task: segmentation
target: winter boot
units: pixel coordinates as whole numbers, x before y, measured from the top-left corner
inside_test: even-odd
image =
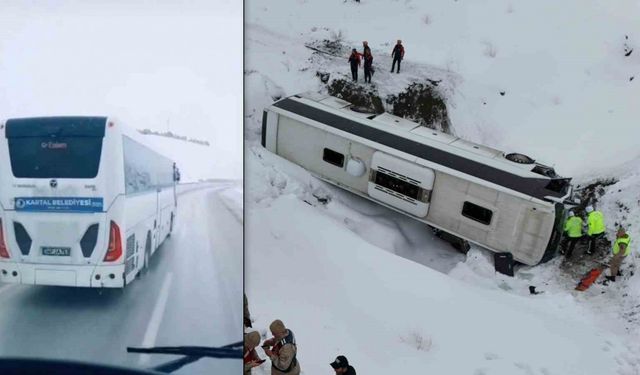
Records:
[[[606,280],[613,282],[617,281],[616,280],[616,276],[605,276]]]

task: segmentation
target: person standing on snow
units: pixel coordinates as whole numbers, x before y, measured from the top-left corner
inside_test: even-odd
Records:
[[[371,83],[371,79],[373,71],[373,65],[372,67],[373,58],[370,49],[365,49],[364,55],[363,60],[364,58],[364,73],[365,83]]]
[[[611,275],[605,278],[610,281],[615,282],[616,276],[622,276],[622,275],[619,269],[622,263],[626,257],[630,254],[631,250],[629,244],[631,240],[630,236],[626,232],[622,227],[618,229],[612,251],[613,257],[610,263],[610,269]]]
[[[255,349],[260,343],[260,335],[258,331],[253,331],[244,335],[244,357],[243,361],[244,365],[244,374],[247,375],[251,374],[251,369],[260,365],[265,361],[260,359]]]
[[[335,362],[330,363],[331,367],[335,370],[335,374],[342,375],[356,375],[355,369],[351,366],[350,366],[348,361],[346,357],[340,354],[334,361]]]
[[[296,358],[297,348],[295,337],[292,331],[286,328],[282,321],[278,319],[272,322],[270,326],[270,330],[274,337],[263,342],[263,348],[266,354],[272,361],[271,375],[300,375],[300,365]]]
[[[400,63],[404,56],[404,48],[401,40],[397,40],[397,44],[394,47],[392,51],[392,56],[393,60],[391,72],[392,74],[395,67],[397,61],[397,69],[396,73],[399,73],[400,67]]]
[[[566,254],[566,259],[571,258],[573,250],[576,244],[582,237],[582,230],[583,222],[581,218],[575,215],[573,211],[569,211],[569,216],[564,226],[565,240],[561,252]],[[568,250],[566,249],[568,244]]]
[[[591,206],[586,206],[587,217],[588,231],[587,233],[590,239],[587,254],[592,255],[597,249],[597,240],[603,237],[606,229],[602,212],[596,210]]]
[[[371,53],[371,50],[369,46],[367,41],[363,41],[363,50],[362,55],[364,56],[367,52]]]
[[[357,82],[358,71],[358,67],[359,67],[361,62],[360,55],[356,50],[354,47],[350,56],[348,60],[350,64],[353,82]]]

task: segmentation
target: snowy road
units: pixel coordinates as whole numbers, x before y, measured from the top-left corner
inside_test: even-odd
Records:
[[[122,290],[105,290],[100,293],[96,290],[18,285],[0,285],[0,357],[20,356],[69,359],[129,366],[149,366],[175,358],[164,355],[144,356],[126,353],[126,346],[169,345],[191,345],[220,346],[241,340],[242,246],[242,222],[229,207],[230,203],[224,196],[225,190],[238,189],[227,183],[221,183],[209,188],[185,193],[180,196],[178,208],[178,221],[172,237],[168,238],[152,258],[149,272]],[[177,373],[225,374],[240,373],[240,360],[203,359]]]

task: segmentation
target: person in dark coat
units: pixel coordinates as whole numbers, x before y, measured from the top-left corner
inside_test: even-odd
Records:
[[[397,69],[396,73],[399,73],[400,67],[400,63],[404,56],[404,47],[402,46],[402,42],[401,40],[397,40],[397,44],[395,45],[393,50],[392,53],[393,62],[391,71],[392,73],[394,69],[397,61]]]
[[[367,52],[371,53],[371,50],[369,46],[367,41],[363,41],[363,50],[362,55],[364,56]]]
[[[372,64],[373,60],[373,58],[370,49],[365,49],[364,58],[363,56],[364,62],[364,73],[365,83],[371,83],[371,78],[373,70]]]
[[[340,354],[334,361],[335,362],[330,363],[331,367],[335,370],[335,374],[342,375],[356,375],[355,369],[351,366],[350,366],[348,361],[346,357]]]
[[[358,77],[358,67],[360,66],[361,62],[360,54],[357,52],[355,48],[353,48],[350,56],[348,60],[350,64],[352,74],[352,78],[354,82],[356,82]]]

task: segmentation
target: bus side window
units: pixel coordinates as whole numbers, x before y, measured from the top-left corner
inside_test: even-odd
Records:
[[[463,205],[462,214],[464,216],[481,223],[487,225],[491,223],[493,212],[490,210],[480,206],[467,201],[465,201]]]
[[[338,152],[332,150],[328,148],[324,148],[323,153],[323,160],[326,162],[331,164],[342,168],[344,165],[344,159],[345,159],[344,155]]]

